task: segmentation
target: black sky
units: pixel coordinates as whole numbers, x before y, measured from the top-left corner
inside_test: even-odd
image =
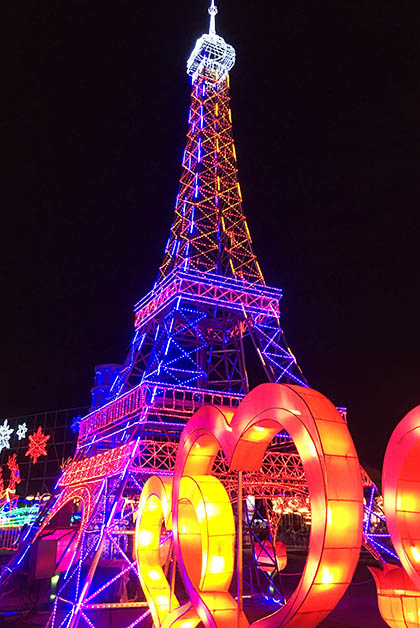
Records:
[[[370,0],[281,1],[219,0],[218,30],[237,50],[237,63],[231,74],[233,121],[245,209],[259,259],[268,284],[284,288],[283,324],[289,343],[312,386],[339,404],[349,406],[349,425],[363,462],[380,465],[388,437],[404,413],[420,402],[419,323],[419,202],[420,6],[417,0],[394,2]],[[46,1],[10,3],[4,12],[2,99],[3,135],[3,220],[0,252],[2,361],[0,417],[88,404],[94,364],[123,361],[132,331],[132,305],[152,287],[170,228],[184,142],[190,91],[184,64],[196,38],[207,29],[206,0],[100,2],[96,0],[64,2]]]

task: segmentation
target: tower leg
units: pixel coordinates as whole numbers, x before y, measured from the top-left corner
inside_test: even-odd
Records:
[[[237,508],[238,512],[237,539],[237,607],[238,605],[237,614],[237,626],[240,628],[243,609],[243,501],[242,478],[242,471],[238,471],[238,499]]]

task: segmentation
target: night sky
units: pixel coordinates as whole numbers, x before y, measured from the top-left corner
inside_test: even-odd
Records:
[[[419,262],[420,136],[420,6],[417,0],[394,2],[367,0],[281,1],[219,0],[218,32],[237,49],[237,63],[231,74],[233,120],[244,205],[257,254],[268,284],[283,288],[282,322],[289,343],[311,385],[349,410],[349,425],[363,464],[380,466],[387,441],[395,424],[420,400]],[[123,361],[132,333],[132,305],[153,286],[171,223],[183,149],[190,88],[184,65],[197,37],[207,30],[207,0],[88,2],[40,1],[12,4],[4,12],[2,98],[2,232],[0,254],[2,346],[1,356],[0,419],[25,413],[88,405],[95,364]]]

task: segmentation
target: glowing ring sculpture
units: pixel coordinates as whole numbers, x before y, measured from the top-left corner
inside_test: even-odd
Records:
[[[310,493],[312,513],[312,525],[308,558],[298,587],[286,605],[270,616],[255,622],[251,626],[263,628],[293,627],[314,627],[335,607],[350,582],[359,557],[362,533],[363,499],[358,458],[346,424],[332,403],[318,392],[302,387],[277,384],[262,384],[249,393],[234,412],[230,408],[202,407],[186,425],[180,440],[172,486],[172,523],[175,555],[191,604],[172,608],[177,603],[161,567],[158,549],[158,539],[163,519],[169,525],[169,510],[164,514],[170,491],[168,480],[152,479],[145,485],[141,498],[137,528],[137,552],[139,568],[156,626],[192,628],[200,621],[208,628],[230,628],[237,625],[237,606],[228,589],[233,573],[234,539],[233,518],[229,499],[221,484],[211,474],[216,454],[222,449],[233,471],[256,471],[261,467],[264,454],[273,437],[283,428],[290,434],[301,457]],[[145,580],[148,570],[162,586],[158,587]],[[248,626],[246,617],[241,615],[240,626]]]
[[[397,426],[391,436],[385,454],[383,469],[383,479],[384,507],[389,531],[396,551],[404,567],[417,589],[420,589],[420,439],[420,406],[417,406],[406,415]]]
[[[234,414],[212,407],[202,407],[188,423],[181,437],[174,476],[173,497],[173,525],[176,555],[183,579],[192,603],[205,626],[217,628],[222,625],[215,618],[207,600],[196,587],[183,556],[179,512],[180,485],[183,476],[210,475],[218,449],[223,449],[232,470],[253,471],[260,469],[265,451],[273,438],[283,427],[290,434],[302,459],[311,498],[312,520],[309,554],[301,580],[294,594],[285,606],[271,616],[253,623],[265,628],[291,625],[298,621],[300,626],[316,626],[335,606],[350,582],[359,556],[362,531],[362,491],[358,458],[347,426],[332,403],[319,393],[311,389],[277,384],[263,384],[251,391],[241,403]]]

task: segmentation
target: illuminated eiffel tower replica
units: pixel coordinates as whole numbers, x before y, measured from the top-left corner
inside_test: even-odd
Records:
[[[15,576],[25,572],[39,579],[55,576],[56,591],[48,628],[72,628],[76,625],[94,627],[96,614],[104,609],[138,608],[138,618],[130,626],[138,625],[147,611],[144,602],[131,599],[127,591],[131,577],[138,579],[132,552],[133,514],[144,482],[151,474],[172,474],[178,441],[185,422],[204,404],[236,407],[249,388],[247,367],[253,360],[260,365],[265,381],[307,385],[282,332],[279,305],[281,290],[267,286],[256,257],[243,209],[232,130],[228,75],[235,63],[235,50],[215,33],[216,6],[211,1],[209,33],[200,36],[186,66],[192,85],[187,137],[173,223],[156,283],[151,291],[135,305],[135,332],[126,361],[110,389],[108,401],[82,419],[75,456],[58,481],[53,496],[35,524],[23,536],[20,550],[4,571],[0,585],[1,598],[14,587]],[[244,494],[265,501],[275,540],[276,517],[275,500],[293,499],[296,507],[308,501],[301,463],[286,434],[280,434],[266,455],[261,473],[244,478]],[[236,485],[221,459],[217,469],[234,502]]]

